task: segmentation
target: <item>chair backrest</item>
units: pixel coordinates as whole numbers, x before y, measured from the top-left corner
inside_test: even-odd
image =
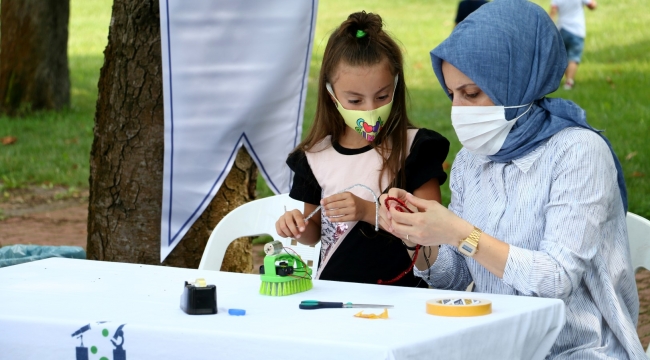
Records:
[[[644,268],[650,271],[650,221],[634,213],[628,212],[626,217],[628,232],[628,236],[631,254],[632,266],[635,273]],[[646,356],[650,359],[650,345],[646,350]]]
[[[636,214],[628,212],[626,217],[627,223],[628,233],[632,262],[632,267],[636,273],[641,267],[650,270],[650,221]]]
[[[288,238],[282,238],[277,235],[275,224],[285,210],[298,209],[303,210],[304,203],[290,198],[288,194],[281,194],[252,201],[244,204],[231,211],[217,224],[210,236],[199,265],[199,269],[219,271],[228,245],[237,238],[267,234],[277,240],[282,242],[285,247],[289,247],[300,255],[303,260],[315,271],[318,267],[318,263],[320,252],[320,242],[313,246],[302,245],[295,240]]]

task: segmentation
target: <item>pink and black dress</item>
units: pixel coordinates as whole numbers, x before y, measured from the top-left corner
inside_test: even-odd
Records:
[[[377,233],[373,224],[360,221],[334,223],[321,215],[321,252],[317,279],[377,284],[379,280],[387,281],[396,277],[410,266],[411,258],[400,239],[380,229]],[[355,184],[362,184],[372,189],[378,197],[382,192],[388,191],[391,180],[385,174],[380,186],[379,177],[383,162],[381,155],[369,145],[359,149],[347,149],[335,142],[328,136],[307,152],[297,151],[288,156],[287,163],[295,174],[290,195],[294,199],[318,206],[321,199],[340,192],[344,189]],[[409,129],[408,134],[408,152],[404,169],[406,180],[405,189],[411,193],[430,180],[436,178],[441,185],[446,181],[447,175],[443,169],[443,163],[448,153],[449,143],[446,138],[434,131],[426,129]],[[402,286],[427,286],[425,282],[414,276],[412,272],[392,284]],[[375,202],[371,193],[362,187],[355,187],[348,191],[365,200]]]

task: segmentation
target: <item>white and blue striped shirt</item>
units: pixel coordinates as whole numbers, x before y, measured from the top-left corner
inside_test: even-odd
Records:
[[[562,299],[566,305],[566,323],[547,358],[560,359],[642,359],[645,355],[636,332],[639,308],[638,295],[630,258],[625,215],[617,181],[617,174],[611,152],[600,136],[590,130],[569,128],[558,133],[530,154],[508,163],[496,163],[483,156],[473,154],[464,149],[459,152],[452,167],[450,185],[452,196],[450,210],[492,236],[511,244],[503,279],[499,279],[471,258],[461,255],[455,247],[443,245],[435,262],[428,271],[415,270],[416,275],[426,278],[431,273],[430,285],[436,288],[463,290],[474,280],[476,292],[533,296]]]

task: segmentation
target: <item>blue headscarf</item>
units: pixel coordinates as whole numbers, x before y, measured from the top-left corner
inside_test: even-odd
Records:
[[[459,24],[448,38],[431,51],[433,70],[446,93],[447,89],[442,72],[442,61],[448,62],[472,80],[496,105],[515,106],[534,103],[529,112],[520,118],[510,131],[501,149],[489,159],[496,162],[508,162],[526,155],[555,134],[568,127],[582,127],[599,133],[611,150],[618,174],[617,179],[625,211],[627,212],[627,193],[621,165],[609,142],[602,134],[587,123],[585,111],[572,101],[543,97],[558,88],[567,64],[566,52],[561,35],[547,13],[537,5],[525,0],[495,0],[482,6]],[[526,111],[527,107],[506,110],[506,119],[512,119]]]

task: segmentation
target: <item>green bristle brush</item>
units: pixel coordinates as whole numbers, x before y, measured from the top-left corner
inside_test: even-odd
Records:
[[[282,253],[283,247],[281,242],[274,241],[266,244],[264,250],[266,254],[264,261],[264,265],[260,267],[261,281],[260,294],[272,296],[284,296],[306,291],[311,289],[313,285],[311,276],[312,271],[302,260],[298,255],[293,255],[286,252]]]

